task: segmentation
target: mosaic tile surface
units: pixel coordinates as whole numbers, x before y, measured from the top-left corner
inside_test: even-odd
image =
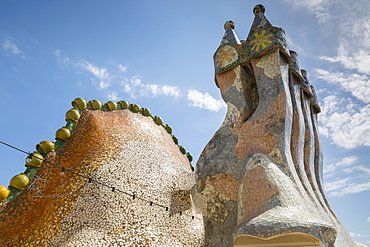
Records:
[[[239,44],[222,41],[214,57],[215,62],[216,84],[220,89],[223,98],[228,106],[228,112],[223,123],[206,146],[197,162],[196,171],[198,175],[198,189],[202,202],[202,207],[205,226],[205,246],[257,246],[265,244],[269,246],[285,246],[282,241],[289,241],[288,246],[336,246],[340,247],[359,246],[348,234],[330,206],[323,191],[322,174],[322,151],[318,136],[317,115],[320,111],[316,95],[309,81],[307,72],[299,68],[298,55],[293,51],[288,51],[284,36],[284,30],[273,27],[264,15],[264,7],[259,5],[254,9],[255,19],[246,41]],[[229,28],[224,36],[232,36]],[[239,40],[235,37],[229,40]]]
[[[195,174],[191,171],[189,161],[174,143],[170,134],[150,118],[125,110],[109,111],[91,110],[85,109],[72,136],[65,146],[57,152],[51,152],[46,156],[46,161],[62,165],[67,169],[110,186],[105,187],[69,172],[62,173],[60,169],[44,163],[24,191],[16,198],[5,205],[0,213],[0,246],[201,246],[203,239],[203,222],[193,206],[191,190],[195,184]],[[138,197],[135,199],[118,191],[119,189]],[[168,211],[156,204],[168,206]],[[112,191],[112,187],[116,187],[116,191]],[[155,203],[150,207],[150,201]]]
[[[246,41],[240,41],[234,30],[235,25],[231,20],[224,23],[225,34],[214,56],[215,81],[228,108],[224,121],[204,149],[197,163],[195,174],[190,167],[191,156],[178,142],[170,126],[164,125],[161,118],[152,116],[149,110],[124,101],[102,103],[96,100],[88,101],[78,98],[72,102],[73,108],[66,113],[67,125],[56,132],[56,143],[44,141],[37,145],[37,152],[29,157],[26,170],[4,195],[0,204],[0,246],[226,246],[312,246],[339,247],[366,246],[352,240],[328,202],[323,189],[322,174],[323,156],[318,133],[318,115],[321,111],[314,88],[309,81],[307,72],[300,69],[297,52],[288,50],[283,29],[272,26],[264,14],[265,8],[258,4],[253,10],[255,18]]]

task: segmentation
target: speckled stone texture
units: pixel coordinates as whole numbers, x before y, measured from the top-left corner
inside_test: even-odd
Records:
[[[89,110],[85,109],[72,136],[64,148],[57,152],[49,153],[46,160],[103,183],[110,187],[105,187],[95,182],[89,183],[87,179],[68,172],[61,173],[60,169],[44,163],[33,180],[17,198],[5,205],[0,214],[0,246],[203,246],[203,223],[200,216],[194,208],[191,190],[195,184],[195,175],[191,170],[189,162],[174,143],[171,137],[162,127],[155,124],[151,118],[125,110],[105,112],[98,110]],[[168,211],[156,204],[168,207]],[[118,191],[126,191],[130,196]],[[150,207],[150,201],[155,203]],[[116,187],[113,192],[111,187]],[[131,198],[134,193],[136,198]]]
[[[322,188],[322,152],[318,138],[317,105],[313,106],[312,94],[307,94],[307,85],[303,88],[303,79],[299,73],[293,73],[280,51],[276,50],[260,57],[251,59],[249,64],[238,66],[225,72],[216,74],[216,82],[228,107],[228,112],[222,125],[204,149],[197,163],[196,170],[198,177],[198,191],[200,195],[205,227],[205,246],[233,246],[237,241],[239,246],[249,246],[247,241],[243,243],[242,239],[248,237],[267,240],[282,236],[296,236],[297,243],[306,236],[311,236],[314,240],[310,246],[357,246],[339,221],[328,203]],[[302,246],[289,242],[293,246]]]

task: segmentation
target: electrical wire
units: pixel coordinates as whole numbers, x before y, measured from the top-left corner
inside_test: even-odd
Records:
[[[57,164],[44,160],[42,161],[44,162],[60,169],[61,169],[61,172],[68,172],[75,175],[83,178],[87,180],[88,183],[95,183],[107,188],[111,189],[112,192],[119,192],[131,197],[133,201],[134,200],[137,199],[146,202],[151,206],[155,206],[163,208],[166,211],[171,211],[169,207],[156,202],[153,200],[149,200],[127,192],[120,189],[114,186],[108,185],[92,178],[78,173],[71,170],[59,164]],[[18,151],[28,155],[30,159],[31,158],[34,157],[38,159],[42,159],[36,156],[33,156],[33,153],[24,151],[23,149],[16,147],[16,146],[0,140],[0,144],[2,144]],[[204,220],[201,218],[193,216],[195,215],[191,215],[181,212],[183,211],[178,211],[179,216],[184,216],[191,217],[191,219],[193,219]],[[171,213],[170,216],[171,218]]]

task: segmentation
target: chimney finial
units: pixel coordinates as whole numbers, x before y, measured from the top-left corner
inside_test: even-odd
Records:
[[[265,7],[261,4],[259,4],[255,6],[253,10],[253,13],[256,15],[258,15],[260,12],[265,13]]]

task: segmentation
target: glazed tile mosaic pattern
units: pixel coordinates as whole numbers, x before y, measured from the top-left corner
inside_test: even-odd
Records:
[[[265,8],[258,4],[253,11],[255,18],[246,40],[240,40],[234,31],[235,25],[231,20],[224,23],[225,33],[214,55],[215,81],[228,108],[225,120],[205,147],[196,164],[195,173],[191,163],[192,157],[179,142],[172,132],[172,128],[145,108],[123,101],[102,103],[96,100],[75,99],[66,114],[67,125],[57,130],[55,142],[43,141],[36,145],[36,151],[28,155],[24,172],[12,178],[9,188],[0,187],[0,246],[218,246],[300,246],[347,247],[364,245],[354,242],[330,206],[323,190],[322,174],[323,156],[319,140],[317,116],[321,111],[314,88],[310,83],[308,73],[300,68],[297,53],[288,49],[284,29],[273,27],[264,14]]]
[[[196,165],[196,171],[198,175],[198,191],[201,197],[205,231],[205,246],[358,246],[351,238],[340,222],[328,203],[322,185],[322,152],[318,136],[317,115],[320,111],[314,88],[310,85],[307,72],[299,69],[298,54],[293,51],[288,51],[283,29],[273,27],[264,15],[264,6],[258,5],[254,8],[255,19],[246,41],[240,41],[233,30],[235,24],[225,24],[225,35],[214,57],[216,75],[215,80],[228,107],[228,111],[224,122],[204,149]]]
[[[190,191],[195,184],[195,176],[191,169],[189,161],[174,142],[171,135],[163,127],[158,125],[149,117],[127,110],[105,111],[84,109],[73,133],[64,147],[56,152],[49,152],[37,173],[21,194],[4,205],[0,214],[0,246],[112,246],[168,246],[201,245],[203,237],[203,223],[200,215],[195,212]],[[44,163],[63,164],[64,170]],[[108,186],[101,186],[100,181]],[[162,207],[167,205],[168,211]]]

